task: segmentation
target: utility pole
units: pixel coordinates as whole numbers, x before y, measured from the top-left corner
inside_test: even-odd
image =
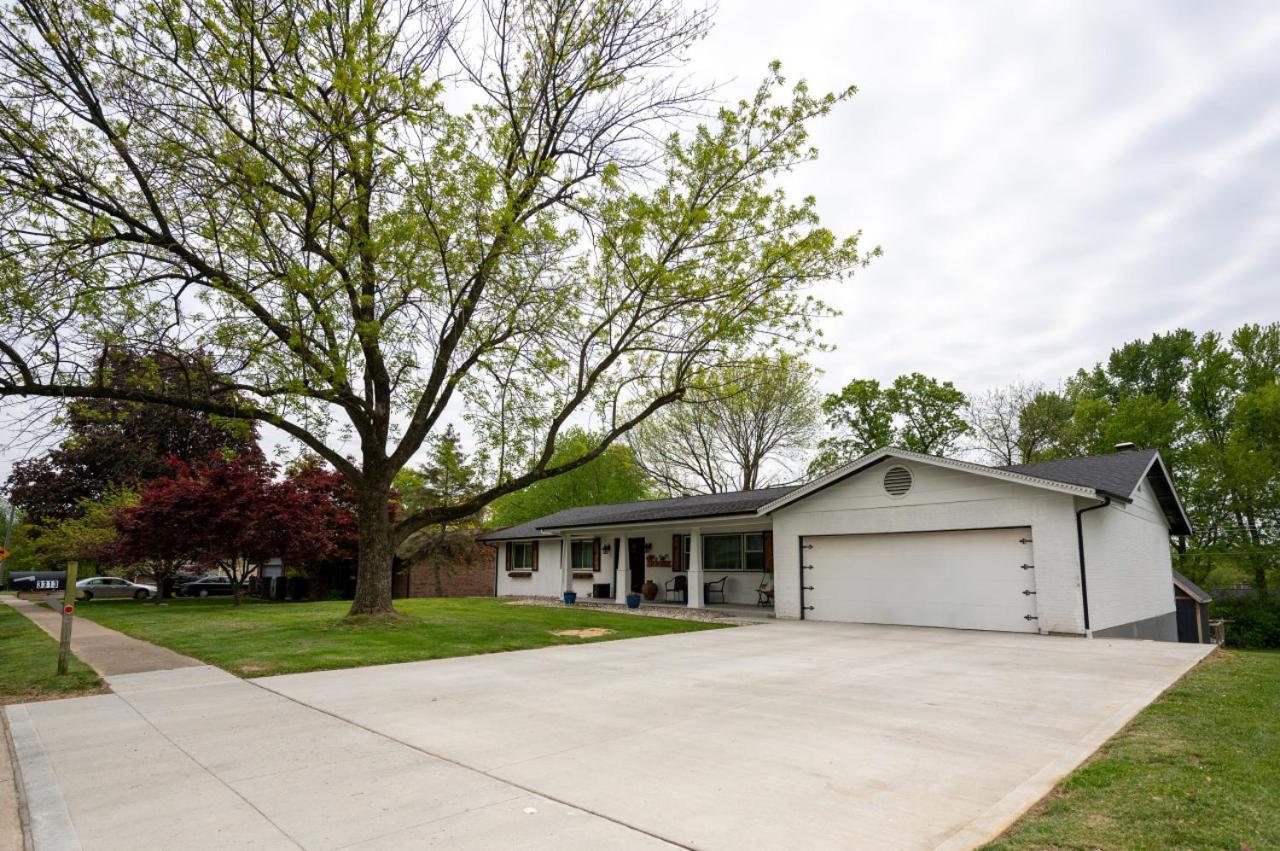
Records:
[[[66,571],[66,580],[65,584],[57,671],[59,675],[67,674],[72,628],[78,566],[78,561],[68,561]]]

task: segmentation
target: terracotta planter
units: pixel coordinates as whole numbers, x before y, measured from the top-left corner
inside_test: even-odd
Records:
[[[647,580],[642,587],[642,593],[645,600],[649,601],[653,601],[656,597],[659,589],[656,583],[652,580]]]

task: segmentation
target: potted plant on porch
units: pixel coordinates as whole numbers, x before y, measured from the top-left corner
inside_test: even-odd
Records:
[[[656,597],[659,589],[657,584],[651,579],[646,580],[641,589],[643,597],[646,601],[653,601]]]
[[[563,591],[563,600],[566,605],[572,605],[576,603],[577,591]]]
[[[629,609],[639,609],[642,597],[640,593],[632,591],[626,595],[626,603]]]

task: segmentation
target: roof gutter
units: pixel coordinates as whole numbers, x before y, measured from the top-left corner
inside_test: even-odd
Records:
[[[1091,631],[1087,586],[1086,562],[1082,515],[1087,512],[1107,507],[1112,504],[1112,497],[1103,494],[1101,503],[1076,510],[1076,520],[1078,544],[1080,579],[1083,609],[1084,627],[1087,635]]]

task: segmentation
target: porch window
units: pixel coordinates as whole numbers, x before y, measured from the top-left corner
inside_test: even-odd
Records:
[[[570,564],[573,573],[589,573],[593,571],[593,541],[588,540],[584,541],[571,541]]]
[[[511,558],[508,567],[508,571],[519,571],[524,572],[533,570],[534,554],[533,549],[535,544],[531,542],[512,542],[510,550]]]
[[[764,536],[761,532],[729,535],[707,535],[704,539],[704,570],[711,572],[735,572],[748,571],[761,572],[765,570]]]
[[[748,571],[765,571],[765,546],[763,533],[749,533],[744,535],[745,565],[744,569]]]

